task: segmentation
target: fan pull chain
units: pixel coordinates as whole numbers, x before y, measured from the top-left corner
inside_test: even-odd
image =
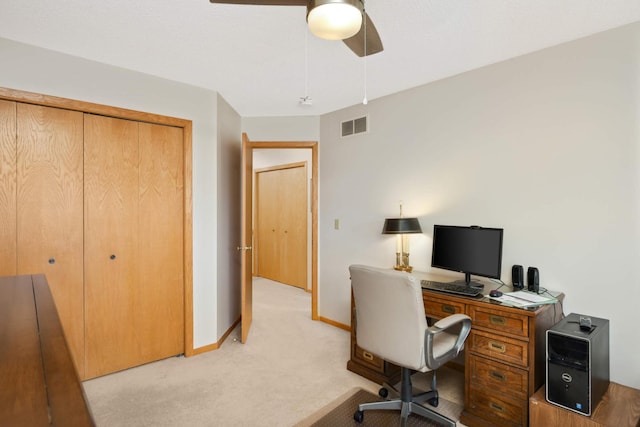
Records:
[[[308,35],[309,31],[305,27],[305,98],[308,98],[308,47]]]
[[[367,21],[366,16],[367,18],[364,0],[363,1],[363,9],[364,31],[364,97],[362,102],[363,106],[368,104],[367,95]]]
[[[305,85],[304,96],[300,98],[300,104],[304,106],[308,106],[312,105],[312,99],[309,95],[308,90],[308,82],[309,78],[308,65],[308,36],[309,30],[305,28],[305,71],[304,69],[305,75]]]

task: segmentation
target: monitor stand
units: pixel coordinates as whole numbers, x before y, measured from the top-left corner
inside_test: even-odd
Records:
[[[472,288],[482,289],[484,288],[484,284],[482,283],[471,281],[471,274],[469,273],[465,273],[465,277],[464,281],[462,280],[456,281],[453,283],[457,283],[465,285]]]

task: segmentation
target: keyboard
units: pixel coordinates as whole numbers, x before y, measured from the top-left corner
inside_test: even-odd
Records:
[[[443,282],[438,282],[426,280],[421,280],[421,284],[422,288],[432,290],[459,295],[475,297],[482,293],[482,289],[468,286],[464,284],[460,284]]]

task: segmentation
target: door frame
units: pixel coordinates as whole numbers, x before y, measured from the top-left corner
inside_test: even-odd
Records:
[[[320,320],[318,313],[318,193],[318,141],[252,141],[248,140],[248,149],[253,157],[253,149],[311,149],[312,158],[311,167],[311,174],[312,178],[311,189],[311,240],[311,289],[312,299],[311,316],[312,320]],[[251,216],[253,222],[253,212],[249,212]]]

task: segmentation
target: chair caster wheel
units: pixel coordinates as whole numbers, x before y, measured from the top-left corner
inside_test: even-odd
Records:
[[[438,397],[434,397],[430,399],[428,399],[428,403],[432,406],[434,407],[438,407],[439,402]]]
[[[364,418],[364,412],[359,410],[355,412],[353,416],[354,420],[358,423],[362,423]]]
[[[381,398],[387,398],[389,393],[387,389],[383,387],[384,388],[379,389],[378,394]]]

